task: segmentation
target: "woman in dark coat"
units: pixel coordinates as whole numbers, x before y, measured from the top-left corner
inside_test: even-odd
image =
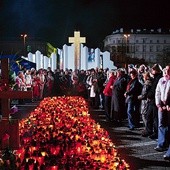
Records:
[[[125,75],[125,71],[121,70],[123,69],[118,69],[117,73],[117,77],[113,85],[112,94],[112,100],[111,105],[112,111],[111,109],[112,117],[113,121],[115,121],[115,123],[121,123],[122,119],[126,118],[125,117],[126,108],[125,107],[125,99],[124,94],[126,90],[127,81]]]

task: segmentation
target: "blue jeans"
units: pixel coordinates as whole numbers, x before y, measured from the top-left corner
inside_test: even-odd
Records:
[[[170,144],[169,147],[165,155],[169,157],[170,157]]]
[[[134,120],[134,108],[135,106],[133,102],[128,102],[127,105],[127,112],[128,120],[129,128],[134,128],[135,127]]]
[[[161,147],[166,147],[167,141],[168,126],[167,122],[168,124],[167,120],[168,118],[167,113],[166,111],[162,111],[158,110],[158,146]]]
[[[128,120],[129,128],[134,128],[138,126],[139,126],[140,118],[140,113],[139,108],[140,106],[138,100],[137,102],[135,101],[129,101],[127,104],[127,112]]]

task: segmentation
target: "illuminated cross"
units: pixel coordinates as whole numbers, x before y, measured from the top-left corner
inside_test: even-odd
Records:
[[[74,37],[69,37],[69,43],[73,43],[74,45],[74,57],[75,65],[75,69],[80,69],[81,62],[80,51],[80,45],[81,43],[85,43],[86,42],[86,38],[84,37],[80,37],[80,32],[78,31],[74,31]]]

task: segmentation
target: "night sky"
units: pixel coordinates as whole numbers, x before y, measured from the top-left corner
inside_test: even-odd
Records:
[[[49,42],[56,47],[61,48],[64,44],[68,44],[68,37],[74,35],[74,31],[78,29],[81,33],[81,36],[86,36],[86,46],[94,48],[102,46],[103,41],[105,37],[113,32],[113,30],[121,28],[127,29],[134,28],[143,28],[147,29],[162,28],[170,28],[170,17],[168,1],[162,0],[161,1],[155,0],[61,0],[63,1],[55,0],[0,0],[0,37],[3,38],[9,39],[13,37],[20,37],[20,34],[24,33],[28,34],[28,38],[32,38],[44,41]]]

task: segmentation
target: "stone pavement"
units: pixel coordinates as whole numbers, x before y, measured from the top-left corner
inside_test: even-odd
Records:
[[[105,118],[104,111],[99,109],[100,110],[90,110],[90,114],[93,119],[97,122],[105,129],[109,132],[110,137],[115,145],[121,158],[125,160],[130,165],[130,169],[133,170],[170,170],[170,162],[163,159],[163,156],[165,152],[158,152],[153,149],[156,145],[156,140],[152,140],[141,136],[141,132],[144,128],[139,128],[133,131],[130,131],[127,126],[127,120],[124,121],[122,126],[118,127],[114,126],[113,122],[107,122]],[[31,103],[27,103],[23,105],[17,105],[19,109],[19,110],[18,114],[12,116],[15,118],[21,119],[22,118],[27,117],[30,112],[34,109],[36,108],[39,103],[40,102],[35,102]]]
[[[170,170],[170,162],[163,159],[163,156],[165,152],[158,152],[153,149],[156,146],[157,142],[156,140],[152,140],[146,137],[141,137],[141,133],[143,129],[142,127],[131,131],[128,128],[127,120],[124,121],[121,127],[118,127],[114,126],[113,122],[110,122],[106,121],[105,117],[104,112],[103,110],[90,110],[90,114],[92,118],[96,120],[101,126],[109,132],[110,137],[115,145],[121,158],[125,160],[126,160],[126,162],[130,164],[130,169],[133,170]]]

